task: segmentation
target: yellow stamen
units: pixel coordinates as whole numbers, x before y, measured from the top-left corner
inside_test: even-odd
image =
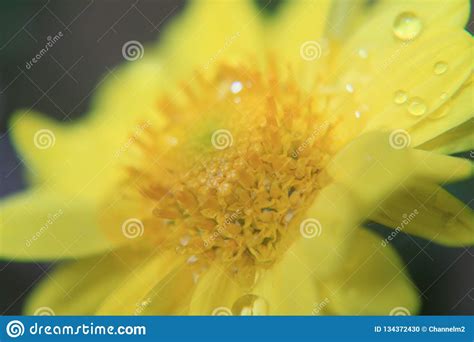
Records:
[[[271,266],[295,239],[302,216],[322,186],[319,175],[324,167],[327,157],[323,143],[331,127],[320,119],[321,115],[313,108],[324,108],[325,98],[308,95],[298,87],[289,71],[287,76],[278,77],[274,71],[269,79],[249,67],[225,65],[219,65],[217,74],[207,77],[199,73],[195,80],[182,87],[184,94],[166,97],[158,102],[159,109],[168,119],[168,125],[163,133],[152,132],[145,143],[140,144],[144,157],[160,160],[152,170],[142,171],[140,189],[143,200],[153,202],[153,231],[168,248],[174,248],[178,253],[188,255],[195,269],[206,267],[211,262],[220,262],[244,285],[253,285],[259,269]],[[133,168],[139,170],[143,164],[139,161]]]

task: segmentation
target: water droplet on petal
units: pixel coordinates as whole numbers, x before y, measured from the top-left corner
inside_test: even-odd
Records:
[[[354,92],[354,88],[352,84],[348,83],[349,84],[346,84],[345,88],[347,92],[352,93]]]
[[[361,117],[370,111],[370,107],[366,104],[364,103],[360,103],[358,107],[354,113],[354,117],[355,115],[356,119],[358,119],[363,118]]]
[[[236,94],[240,92],[243,88],[243,86],[241,82],[239,81],[235,81],[231,84],[230,88],[232,93]]]
[[[437,62],[434,67],[434,72],[436,75],[440,75],[444,74],[447,70],[448,68],[448,64],[445,62]]]
[[[426,113],[427,107],[423,100],[420,98],[416,97],[411,99],[408,108],[409,113],[415,116],[420,116]]]
[[[402,104],[406,102],[408,98],[408,96],[406,92],[402,90],[399,90],[395,92],[394,97],[394,102],[397,104]]]
[[[220,196],[227,196],[231,194],[233,189],[230,183],[224,182],[219,185],[217,190]]]
[[[196,283],[197,283],[200,277],[200,274],[196,272],[193,272],[192,274],[193,282]]]
[[[236,300],[232,308],[232,313],[235,315],[264,315],[268,314],[269,309],[267,301],[263,298],[259,296],[251,294],[248,294],[243,296]]]
[[[190,264],[192,264],[198,261],[198,257],[195,255],[190,256],[187,260],[187,263]]]
[[[421,21],[415,14],[408,12],[404,12],[397,16],[393,24],[393,32],[395,36],[399,39],[403,41],[407,41],[415,39],[419,35],[421,31],[423,26]]]
[[[180,238],[180,244],[183,246],[187,246],[191,239],[192,238],[188,235],[185,235]]]
[[[287,224],[293,219],[294,215],[293,211],[291,210],[289,210],[285,216],[284,219]]]

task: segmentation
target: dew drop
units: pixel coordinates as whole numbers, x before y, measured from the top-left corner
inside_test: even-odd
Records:
[[[420,98],[416,97],[411,99],[408,108],[409,113],[415,116],[420,116],[426,113],[427,107],[423,100]]]
[[[406,92],[402,90],[399,90],[395,92],[394,97],[394,102],[397,104],[402,104],[406,102],[408,98],[407,94]]]
[[[403,41],[408,41],[414,39],[419,35],[421,31],[423,26],[421,21],[415,14],[408,12],[404,12],[397,16],[393,24],[393,32],[395,36],[399,39]]]
[[[196,272],[193,272],[192,274],[193,282],[196,283],[197,283],[200,277],[200,274]]]
[[[230,88],[232,93],[236,94],[240,92],[243,88],[243,86],[241,82],[239,81],[235,81],[231,84]]]
[[[192,264],[198,261],[198,257],[195,255],[190,256],[187,260],[187,263],[190,264]]]
[[[293,211],[291,210],[289,210],[285,216],[284,219],[285,223],[287,223],[287,224],[293,219],[294,215]]]
[[[219,195],[222,196],[227,196],[231,194],[232,192],[232,187],[230,183],[224,182],[220,184],[219,184],[217,190]]]
[[[361,119],[363,115],[369,111],[369,106],[366,104],[360,104],[359,106],[354,113],[355,118],[357,119]]]
[[[434,66],[434,68],[433,70],[436,75],[440,75],[444,74],[447,70],[448,68],[448,64],[445,62],[439,61],[441,62],[437,62]]]
[[[235,315],[253,315],[251,316],[260,315],[264,315],[268,314],[268,305],[267,301],[263,298],[259,296],[251,294],[248,294],[243,296],[236,300],[232,308],[232,313]]]
[[[345,85],[345,88],[347,92],[352,93],[354,92],[354,88],[352,84],[349,83]]]
[[[192,238],[188,235],[187,235],[180,237],[180,244],[183,246],[187,246],[189,243],[191,239]]]

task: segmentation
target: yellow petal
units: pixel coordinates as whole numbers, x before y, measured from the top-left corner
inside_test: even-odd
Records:
[[[150,292],[147,296],[146,305],[143,306],[143,310],[139,314],[146,315],[187,315],[189,310],[190,301],[195,289],[195,275],[186,264],[172,271],[157,284]]]
[[[392,197],[380,204],[376,212],[371,215],[371,219],[400,231],[418,236],[441,243],[449,245],[470,245],[474,244],[474,216],[468,205],[463,203],[451,195],[445,190],[438,186],[424,183],[419,183],[410,187],[401,189]]]
[[[229,62],[238,57],[251,58],[255,60],[261,57],[261,50],[262,44],[260,21],[252,2],[248,0],[238,0],[222,1],[205,0],[191,2],[181,17],[170,27],[160,43],[158,51],[162,61],[167,68],[167,81],[188,79],[194,70],[205,71],[224,58]]]
[[[421,178],[436,182],[452,182],[470,177],[472,173],[471,163],[461,158],[456,158],[425,151],[407,148],[410,140],[402,133],[398,138],[393,134],[378,133],[374,132],[360,136],[349,144],[332,159],[327,168],[328,174],[337,182],[343,183],[351,190],[359,194],[370,203],[372,198],[389,194],[405,183],[409,183]]]
[[[29,179],[35,183],[42,182],[51,178],[56,179],[63,176],[68,167],[67,163],[81,155],[80,151],[84,149],[77,143],[73,143],[74,137],[77,142],[81,141],[86,142],[87,130],[81,125],[73,126],[69,124],[61,123],[51,119],[39,113],[31,111],[20,111],[14,115],[10,125],[11,134],[14,145],[17,150],[26,164]],[[70,170],[68,174],[78,171],[77,169],[69,166]],[[71,152],[75,151],[77,155]],[[87,167],[87,163],[83,166]]]
[[[91,315],[95,313],[100,304],[114,288],[118,286],[139,263],[140,258],[137,251],[116,251],[103,255],[65,263],[60,265],[46,275],[30,296],[25,307],[25,314],[33,315],[37,309],[44,307],[52,309],[56,315]]]
[[[130,62],[110,72],[102,82],[98,91],[93,100],[93,111],[89,114],[92,127],[87,128],[95,130],[92,132],[103,134],[103,141],[110,145],[108,151],[114,155],[123,151],[124,145],[128,142],[128,138],[133,135],[136,139],[144,137],[147,128],[159,131],[165,125],[165,119],[158,110],[158,102],[163,94],[163,90],[168,86],[164,79],[165,69],[160,60],[145,48],[144,59],[139,61]],[[93,138],[101,138],[96,136]]]
[[[298,246],[295,246],[287,251],[283,259],[264,272],[252,293],[265,301],[268,308],[266,314],[271,315],[311,315],[317,303],[321,301],[312,272],[311,267],[316,263],[301,251],[297,251]]]
[[[473,117],[474,107],[473,97],[474,95],[474,85],[471,77],[456,94],[441,107],[434,112],[426,119],[422,121],[410,129],[410,133],[413,142],[413,146],[419,146],[424,149],[431,150],[436,146],[436,151],[442,151],[444,144],[449,144],[449,140],[443,141],[442,135],[446,134],[445,140],[449,137],[457,138],[457,133],[453,134],[453,131],[458,131],[458,127],[462,127],[459,132],[464,132],[465,128],[468,128],[469,124]],[[438,145],[434,144],[432,148],[428,145],[422,145],[431,140],[437,140]],[[450,152],[452,149],[447,146],[443,153],[453,153],[457,151]],[[438,135],[440,139],[437,139]]]
[[[474,150],[474,120],[471,120],[464,123],[448,131],[447,131],[433,139],[426,142],[419,146],[420,148],[446,154],[451,154],[470,150]]]
[[[9,258],[17,261],[24,260],[54,260],[62,258],[76,258],[107,251],[114,247],[98,229],[96,217],[97,209],[93,202],[60,196],[50,191],[34,188],[25,192],[5,198],[0,205],[0,256]]]
[[[328,25],[327,21],[331,5],[331,1],[325,0],[320,1],[304,0],[297,0],[284,3],[277,13],[267,25],[267,38],[273,40],[269,44],[279,50],[292,50],[292,52],[286,51],[292,55],[299,56],[299,45],[303,42],[323,36]],[[285,49],[281,44],[289,44],[284,47],[293,46],[294,49]]]
[[[249,44],[248,54],[255,53],[258,21],[250,2],[241,1],[227,2],[201,1],[192,4],[184,17],[175,24],[160,46],[158,54],[151,48],[145,47],[143,60],[135,61],[110,72],[98,86],[99,90],[93,101],[93,110],[86,119],[75,125],[65,125],[40,117],[36,114],[28,112],[19,112],[11,124],[14,143],[30,168],[38,175],[37,181],[54,178],[56,190],[96,198],[108,190],[121,176],[119,165],[125,164],[124,158],[134,141],[142,138],[146,130],[152,130],[155,134],[159,133],[165,123],[165,119],[158,113],[157,103],[164,87],[170,83],[170,78],[179,74],[179,78],[189,77],[188,72],[199,65],[208,67],[222,56],[233,55],[236,51]],[[51,131],[56,142],[51,148],[39,149],[34,145],[33,140],[36,133],[45,129]],[[194,63],[188,62],[191,55]],[[50,177],[53,170],[54,177]],[[210,33],[214,35],[211,40]]]
[[[109,76],[94,102],[94,110],[90,116],[74,124],[60,123],[33,112],[20,112],[16,114],[11,124],[13,142],[34,176],[34,181],[39,182],[48,181],[58,191],[88,198],[97,199],[121,178],[123,170],[121,166],[126,163],[127,152],[133,148],[136,141],[145,137],[148,130],[159,132],[164,121],[158,114],[156,103],[159,97],[159,74],[156,63],[138,62],[132,66],[127,66]]]
[[[232,307],[236,300],[244,294],[244,291],[235,280],[230,277],[227,270],[223,269],[221,265],[215,264],[198,279],[198,283],[192,297],[189,309],[189,315],[232,315]]]
[[[428,152],[406,149],[396,149],[390,144],[394,140],[384,133],[372,133],[363,135],[349,144],[336,155],[329,163],[325,170],[333,181],[321,191],[309,209],[300,225],[302,235],[307,234],[311,238],[301,238],[296,243],[297,249],[309,257],[315,263],[308,266],[319,278],[326,278],[341,266],[349,256],[355,229],[377,209],[381,202],[421,179],[430,183],[453,181],[469,177],[471,173],[471,166],[469,161],[458,158],[449,157]],[[341,216],[341,208],[345,209]]]
[[[366,130],[385,128],[385,129],[406,128],[411,127],[421,121],[429,120],[431,114],[448,101],[458,90],[469,77],[471,73],[472,37],[464,31],[440,31],[424,35],[405,46],[398,47],[399,53],[390,59],[390,53],[396,53],[396,51],[388,51],[378,60],[373,62],[379,67],[379,72],[375,71],[376,75],[374,79],[368,87],[361,90],[360,101],[370,106],[370,111],[374,114],[369,121]],[[401,104],[396,103],[395,98],[398,91],[406,92],[408,98],[405,103]],[[438,75],[435,70],[438,63],[446,64],[447,70],[443,73]],[[415,106],[415,102],[422,104]],[[375,98],[374,93],[378,94]]]
[[[353,247],[351,257],[347,259],[345,264],[338,274],[323,283],[321,287],[327,296],[327,304],[324,309],[330,314],[347,315],[388,315],[396,310],[406,310],[413,315],[419,311],[419,299],[416,289],[405,272],[402,261],[391,246],[382,247],[381,238],[370,232],[359,228]]]
[[[277,56],[277,61],[284,66],[291,64],[298,80],[304,85],[306,81],[310,82],[309,78],[315,76],[310,72],[322,67],[321,59],[327,51],[326,41],[323,38],[325,31],[328,26],[328,17],[332,1],[326,0],[317,1],[305,0],[286,1],[279,10],[277,15],[273,17],[266,23],[265,30],[265,44],[270,53]]]
[[[358,21],[358,27],[352,28],[354,33],[347,42],[347,46],[360,48],[364,44],[367,48],[376,47],[382,50],[387,48],[393,46],[396,37],[393,30],[396,20],[401,14],[406,13],[412,14],[421,24],[421,29],[420,34],[428,33],[442,29],[448,29],[455,28],[459,29],[464,28],[469,18],[470,8],[469,0],[432,1],[428,0],[414,1],[383,0],[377,2],[372,6],[367,6],[367,3],[356,2],[348,6],[346,15],[349,17],[355,13],[365,12],[365,18]],[[364,10],[360,10],[360,5],[365,6]]]
[[[469,0],[433,1],[428,0],[414,1],[383,0],[370,2],[362,0],[353,0],[351,1],[335,1],[337,16],[331,16],[335,19],[339,18],[339,20],[332,21],[330,32],[335,33],[337,37],[346,38],[353,35],[359,39],[367,38],[367,33],[375,40],[382,39],[384,32],[380,29],[376,31],[368,28],[367,25],[371,25],[370,28],[374,25],[385,24],[377,27],[382,28],[393,24],[393,14],[406,12],[416,14],[423,23],[424,30],[437,30],[440,26],[456,28],[463,28],[468,21],[470,10],[470,5]],[[390,44],[386,41],[382,41],[381,44]]]
[[[343,42],[349,38],[356,31],[358,27],[366,22],[368,17],[373,14],[373,6],[368,6],[367,2],[363,0],[352,0],[350,1],[332,1],[331,8],[328,19],[328,23],[326,28],[326,32],[333,40],[337,41],[339,40]]]
[[[153,245],[156,241],[156,229],[160,229],[162,225],[154,220],[152,211],[155,204],[151,201],[144,201],[141,194],[134,188],[130,191],[122,193],[126,186],[107,194],[102,202],[100,202],[100,209],[97,218],[101,230],[109,240],[116,244],[122,244],[135,243],[143,245],[149,242]],[[166,234],[162,234],[166,239]],[[133,183],[132,187],[136,186]]]
[[[458,94],[463,84],[469,79],[471,72],[472,46],[472,37],[466,31],[451,29],[423,32],[415,40],[403,41],[395,39],[389,29],[383,30],[372,27],[372,31],[382,31],[389,45],[383,48],[378,45],[377,40],[357,41],[344,46],[332,67],[334,76],[326,81],[342,91],[349,83],[354,91],[343,98],[339,97],[332,115],[347,121],[347,113],[358,110],[361,114],[361,119],[357,120],[360,127],[356,131],[387,130],[402,129],[409,130],[422,122],[429,134],[428,138],[433,138],[439,131],[430,129],[431,125],[437,126],[436,121],[431,119],[442,106],[449,103],[450,98]],[[335,130],[341,130],[341,140],[347,135],[348,127],[341,125]],[[458,118],[457,125],[468,119],[468,114],[455,114]],[[349,122],[349,129],[353,130],[354,122]],[[364,52],[364,58],[360,57],[360,51]],[[446,71],[438,65],[446,65]],[[349,58],[352,63],[346,63]]]
[[[328,186],[319,193],[315,201],[307,211],[299,227],[302,237],[295,242],[295,252],[300,259],[311,261],[311,263],[305,266],[313,272],[318,279],[324,279],[332,275],[343,263],[346,257],[350,257],[350,248],[355,230],[359,223],[364,220],[365,212],[359,210],[358,199],[346,186],[336,183]],[[344,215],[340,215],[340,208],[344,208]]]
[[[376,210],[381,202],[401,191],[404,187],[417,182],[421,179],[432,182],[441,182],[454,181],[471,176],[471,162],[459,158],[449,157],[428,152],[408,149],[396,149],[390,145],[391,139],[388,135],[381,133],[371,133],[359,137],[339,152],[329,163],[325,170],[333,181],[321,191],[309,209],[300,225],[302,235],[306,234],[311,237],[297,240],[298,250],[303,250],[315,264],[310,267],[317,277],[324,279],[328,277],[341,266],[346,258],[350,258],[352,242],[356,228]],[[339,214],[342,207],[345,215]]]
[[[151,255],[144,259],[141,265],[135,268],[133,272],[119,284],[117,284],[117,288],[108,295],[102,303],[96,313],[98,315],[132,315],[140,304],[151,301],[151,297],[155,295],[151,292],[159,282],[178,266],[183,263],[183,260],[177,256],[174,251]]]

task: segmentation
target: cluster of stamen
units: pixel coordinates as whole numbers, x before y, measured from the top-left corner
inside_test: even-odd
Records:
[[[167,95],[158,104],[160,113],[166,117],[167,127],[159,132],[150,131],[149,136],[141,142],[142,149],[158,162],[154,168],[141,173],[140,191],[144,200],[153,202],[152,226],[161,243],[186,257],[188,264],[193,265],[198,273],[212,262],[221,262],[243,285],[252,285],[260,268],[270,267],[287,249],[299,234],[299,226],[307,209],[311,204],[322,185],[318,177],[328,158],[323,145],[331,126],[321,121],[318,109],[324,100],[310,96],[300,89],[287,70],[280,76],[273,70],[264,74],[243,66],[220,65],[217,73],[208,77],[198,73],[193,80],[182,87],[178,96]]]

